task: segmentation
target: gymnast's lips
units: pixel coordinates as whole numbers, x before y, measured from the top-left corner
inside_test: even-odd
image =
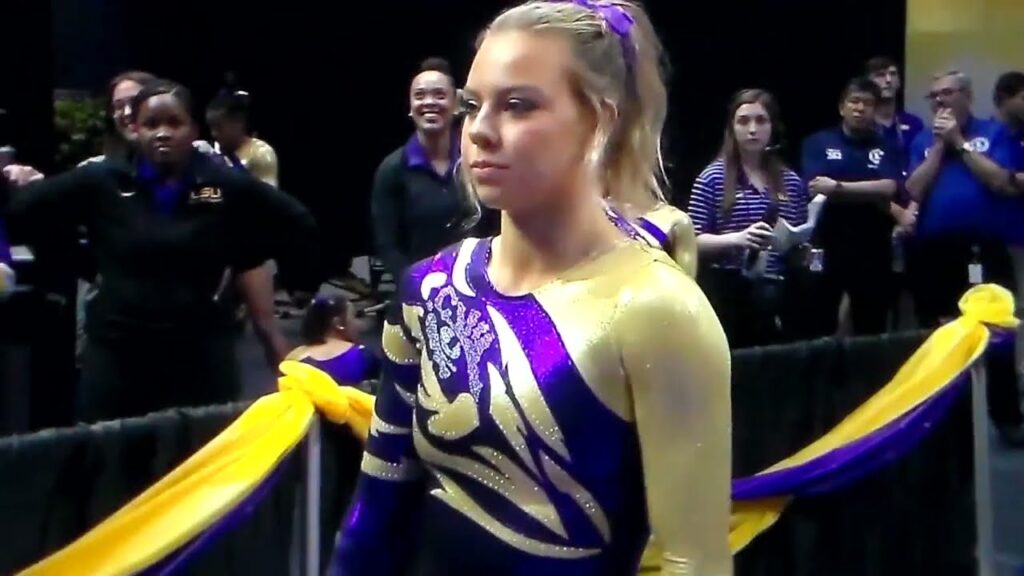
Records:
[[[470,168],[473,176],[476,181],[481,184],[486,184],[500,177],[502,173],[508,169],[507,165],[501,164],[486,160],[476,160],[470,163]]]
[[[503,170],[508,168],[507,164],[502,164],[487,160],[474,160],[470,165],[471,169],[478,170]]]

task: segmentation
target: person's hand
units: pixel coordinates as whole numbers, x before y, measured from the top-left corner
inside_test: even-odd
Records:
[[[947,109],[942,109],[936,115],[933,121],[933,133],[936,137],[949,144],[955,146],[961,146],[964,142],[964,137],[957,121],[951,110]]]
[[[3,169],[3,176],[14,185],[21,186],[44,178],[43,174],[37,170],[29,166],[21,165],[9,165]]]
[[[899,209],[894,211],[894,216],[896,221],[896,225],[894,229],[894,236],[899,237],[911,235],[915,229],[917,217],[917,211],[910,209]]]
[[[809,191],[814,195],[820,194],[826,196],[834,192],[837,186],[837,181],[828,177],[818,176],[811,180],[808,186]]]
[[[742,248],[759,249],[768,249],[774,237],[774,232],[772,227],[764,222],[759,222],[736,234],[736,238],[737,246]]]

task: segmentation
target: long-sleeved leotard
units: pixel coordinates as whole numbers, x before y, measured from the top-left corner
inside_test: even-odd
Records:
[[[384,379],[355,497],[341,534],[334,574],[386,576],[401,574],[413,563],[421,575],[623,575],[633,573],[652,529],[664,549],[663,564],[666,574],[731,575],[731,556],[727,545],[731,451],[730,430],[729,354],[724,334],[708,302],[692,280],[662,252],[630,241],[573,269],[542,288],[523,296],[502,296],[487,279],[491,240],[468,240],[412,267],[402,285],[403,326],[387,325],[384,340],[391,376]]]
[[[676,263],[692,278],[696,277],[697,267],[697,247],[695,230],[691,220],[685,212],[669,204],[664,203],[635,219],[631,219],[616,209],[609,206],[607,210],[609,217],[616,226],[629,237],[656,248],[660,248],[669,254]]]

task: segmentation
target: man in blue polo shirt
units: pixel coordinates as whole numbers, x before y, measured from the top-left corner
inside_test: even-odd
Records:
[[[929,326],[937,324],[940,318],[956,316],[958,299],[968,285],[969,264],[977,258],[986,271],[999,277],[1008,263],[1004,240],[993,227],[1005,205],[1005,197],[986,183],[993,180],[986,168],[997,167],[1005,173],[1014,163],[1017,151],[1008,131],[999,122],[975,117],[971,112],[972,91],[969,79],[962,73],[955,71],[937,75],[928,96],[935,115],[932,130],[921,133],[912,145],[910,171],[906,186],[913,199],[921,205],[916,231],[917,254],[924,257],[917,269],[931,278],[921,295],[925,300],[916,302],[921,322]],[[980,163],[977,156],[983,156],[992,162]]]
[[[919,322],[926,327],[934,327],[944,319],[958,316],[957,304],[960,297],[971,285],[983,282],[999,284],[1015,292],[1013,268],[1007,246],[1008,228],[1003,222],[1015,199],[999,190],[998,182],[1007,180],[1019,154],[1019,143],[1012,139],[1009,131],[997,121],[978,118],[972,114],[972,90],[969,78],[961,72],[951,71],[935,76],[928,95],[934,115],[932,130],[921,133],[912,145],[910,171],[906,187],[920,208],[910,264],[912,288]],[[1021,415],[1012,350],[993,349],[988,356],[990,414],[1005,439],[1012,438],[1024,420]]]
[[[887,57],[877,57],[869,60],[864,67],[866,75],[877,84],[881,91],[881,98],[876,109],[876,121],[882,129],[883,134],[901,155],[901,168],[905,168],[909,158],[910,145],[924,127],[923,121],[917,116],[899,108],[898,100],[902,84],[899,68],[895,61]]]
[[[901,172],[899,152],[891,147],[876,125],[875,110],[882,97],[880,88],[867,77],[851,80],[843,90],[839,105],[841,125],[812,135],[804,142],[802,153],[802,174],[812,194],[824,194],[827,198],[814,233],[814,243],[824,250],[823,283],[820,298],[824,320],[823,333],[834,333],[838,323],[840,302],[844,294],[849,297],[852,328],[855,334],[880,334],[886,330],[891,276],[891,241],[894,222],[889,209],[890,201],[896,193]]]
[[[870,59],[865,65],[865,72],[881,89],[881,100],[876,108],[876,121],[883,135],[889,142],[889,146],[900,154],[900,166],[905,179],[909,162],[911,144],[924,127],[923,121],[917,116],[901,108],[899,102],[902,84],[899,66],[893,59],[883,56]],[[912,233],[916,220],[918,209],[917,203],[911,201],[902,186],[895,199],[890,205],[890,211],[896,221],[898,235],[902,237]]]

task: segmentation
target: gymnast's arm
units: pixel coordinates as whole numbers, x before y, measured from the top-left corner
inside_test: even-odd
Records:
[[[634,401],[634,412],[640,443],[648,509],[653,535],[663,548],[663,574],[681,576],[732,576],[732,555],[728,545],[731,473],[731,423],[730,356],[726,338],[714,311],[696,284],[679,270],[656,263],[650,277],[644,283],[648,288],[633,292],[628,300],[620,303],[616,328],[621,347],[622,359]]]
[[[412,434],[414,404],[419,375],[419,353],[399,326],[389,323],[384,328],[383,343],[387,358],[382,375],[380,389],[375,402],[375,411],[362,463],[360,477],[347,516],[342,525],[330,572],[331,576],[398,576],[405,573],[414,556],[419,510],[425,491],[423,484],[423,471],[414,448]]]
[[[278,158],[273,148],[268,144],[265,143],[258,148],[250,161],[249,170],[252,176],[265,183],[271,186],[278,187],[279,177]]]

